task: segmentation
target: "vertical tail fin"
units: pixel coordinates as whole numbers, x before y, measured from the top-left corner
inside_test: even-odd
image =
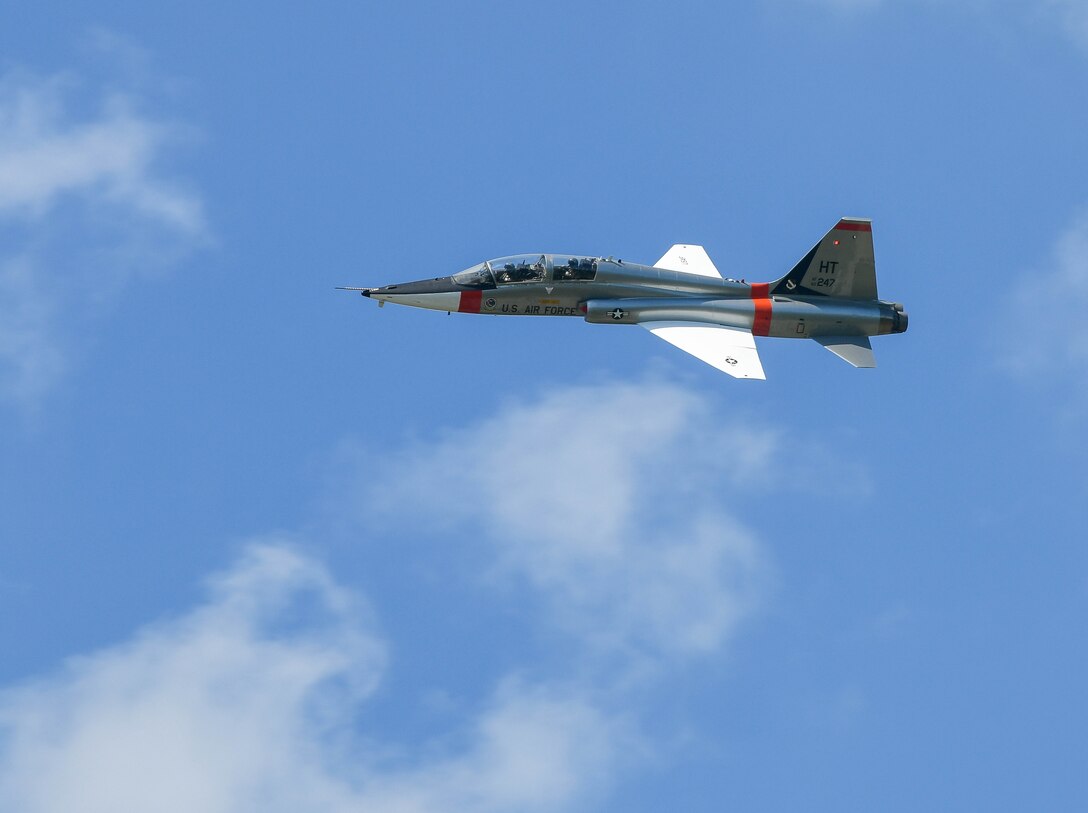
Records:
[[[877,300],[877,290],[871,220],[857,218],[841,218],[839,222],[801,259],[787,275],[771,285],[771,293],[784,295],[825,296],[856,299]]]

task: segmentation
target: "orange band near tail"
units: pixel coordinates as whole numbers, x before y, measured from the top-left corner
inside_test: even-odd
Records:
[[[763,336],[769,335],[772,313],[772,301],[769,293],[770,283],[753,283],[750,288],[754,306],[754,315],[752,331],[754,335]]]

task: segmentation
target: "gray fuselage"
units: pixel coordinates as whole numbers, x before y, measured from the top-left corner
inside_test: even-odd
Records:
[[[823,336],[871,336],[905,331],[907,319],[900,306],[877,300],[858,300],[817,295],[790,296],[770,293],[769,284],[697,275],[605,258],[565,254],[533,254],[494,259],[452,276],[363,290],[363,295],[378,300],[443,311],[518,316],[579,316],[592,323],[621,324],[670,321],[718,324],[752,331],[754,335],[805,339]]]

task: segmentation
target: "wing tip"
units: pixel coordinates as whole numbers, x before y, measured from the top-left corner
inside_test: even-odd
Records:
[[[703,246],[694,244],[675,244],[654,264],[656,268],[707,277],[721,279],[722,275],[708,255]]]

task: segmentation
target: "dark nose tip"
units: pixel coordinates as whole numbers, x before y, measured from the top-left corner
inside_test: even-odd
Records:
[[[365,289],[361,291],[361,295],[369,298],[371,294],[371,289]]]

